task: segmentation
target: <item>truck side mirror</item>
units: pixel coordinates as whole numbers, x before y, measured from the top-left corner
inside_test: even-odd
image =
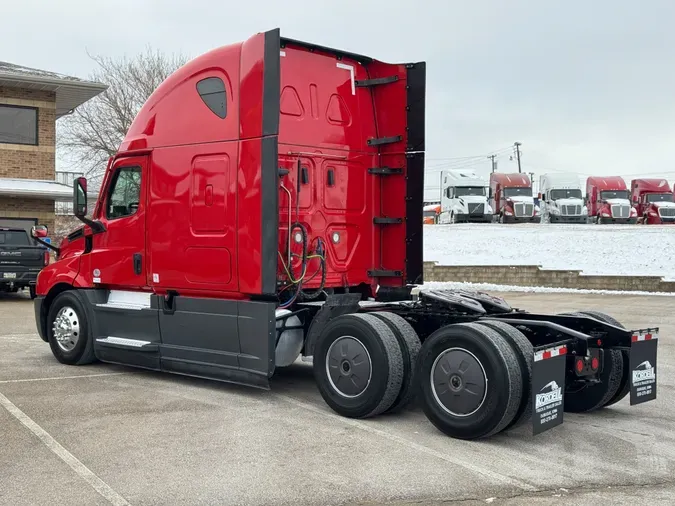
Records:
[[[33,226],[31,229],[31,236],[40,238],[47,237],[48,233],[48,227],[44,225],[36,225],[38,226]]]
[[[75,217],[82,217],[86,216],[87,212],[87,181],[85,177],[80,177],[75,180],[74,185],[73,205],[74,213]]]

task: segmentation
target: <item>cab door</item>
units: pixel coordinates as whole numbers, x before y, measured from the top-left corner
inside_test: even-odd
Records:
[[[111,183],[102,189],[100,197],[102,204],[98,210],[97,218],[105,227],[106,231],[92,235],[93,247],[87,262],[89,271],[81,273],[96,285],[114,289],[133,289],[147,286],[146,271],[146,201],[149,165],[148,155],[119,158],[113,164],[107,179]]]

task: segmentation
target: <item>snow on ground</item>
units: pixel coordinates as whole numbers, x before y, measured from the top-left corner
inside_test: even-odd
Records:
[[[547,293],[593,294],[608,295],[619,295],[624,296],[628,295],[645,296],[664,296],[675,297],[675,293],[665,292],[622,291],[607,290],[585,289],[542,287],[529,287],[510,285],[502,285],[486,283],[436,282],[425,282],[422,287],[427,290],[455,290],[460,289],[486,292],[490,291],[505,292]]]
[[[442,265],[538,265],[545,269],[560,269],[581,270],[583,274],[634,275],[646,275],[661,276],[668,280],[675,280],[675,226],[636,225],[518,224],[494,224],[424,225],[424,261],[435,261]]]

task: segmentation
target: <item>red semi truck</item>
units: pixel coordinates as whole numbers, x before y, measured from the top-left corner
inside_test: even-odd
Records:
[[[598,176],[596,177],[588,177],[586,184],[586,203],[588,211],[588,215],[592,221],[598,224],[611,223],[629,223],[633,224],[637,222],[637,210],[631,204],[630,193],[623,178],[619,176]]]
[[[278,28],[199,56],[167,78],[142,107],[115,156],[110,159],[96,206],[89,218],[85,178],[74,181],[74,210],[83,225],[54,248],[58,258],[39,273],[35,311],[37,330],[59,362],[79,366],[96,360],[268,388],[271,375],[302,357],[311,357],[318,389],[326,403],[341,416],[361,418],[400,411],[415,397],[433,425],[452,437],[474,440],[531,421],[534,434],[561,424],[564,411],[592,411],[616,403],[630,393],[631,405],[655,399],[657,328],[628,330],[609,316],[591,311],[552,315],[536,314],[514,309],[502,299],[474,291],[420,290],[423,272],[422,223],[425,134],[425,63],[389,64],[368,57],[281,37]]]
[[[527,174],[519,173],[502,173],[492,172],[490,178],[489,201],[495,215],[500,223],[534,222],[539,223],[541,218],[539,212],[539,208],[534,201],[531,182]]]
[[[631,181],[631,191],[633,204],[637,209],[637,213],[639,217],[639,222],[643,224],[671,224],[675,223],[675,204],[672,191],[667,180],[652,178],[650,179],[635,179]]]

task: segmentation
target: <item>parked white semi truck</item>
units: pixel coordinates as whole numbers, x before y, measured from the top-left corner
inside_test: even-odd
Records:
[[[588,223],[588,211],[583,199],[581,183],[577,174],[554,173],[542,175],[540,179],[539,195],[542,220],[543,223]]]
[[[450,170],[443,173],[443,189],[441,199],[441,208],[440,223],[477,222],[484,222],[488,223],[492,221],[492,209],[488,203],[487,192],[487,183],[472,171],[460,170]]]

